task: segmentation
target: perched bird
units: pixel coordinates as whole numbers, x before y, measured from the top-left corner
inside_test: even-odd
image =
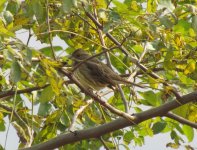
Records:
[[[90,55],[85,51],[81,49],[77,49],[72,53],[71,58],[73,61],[73,68],[75,68],[74,72],[73,73],[74,75],[83,86],[88,89],[97,90],[97,91],[108,86],[109,87],[111,88],[117,86],[117,84],[129,84],[142,87],[125,79],[121,77],[116,73],[109,67],[107,65],[100,61],[95,57],[94,57],[90,59],[91,55]]]

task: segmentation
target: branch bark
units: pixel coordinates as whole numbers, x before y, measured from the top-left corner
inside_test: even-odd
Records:
[[[45,85],[41,87],[34,87],[21,90],[17,90],[17,93],[15,94],[29,93],[33,91],[44,89],[46,87],[50,85],[48,84]],[[9,91],[5,91],[0,93],[0,98],[1,98],[14,95],[16,91],[11,90]]]
[[[183,124],[185,124],[192,127],[197,129],[197,123],[192,122],[184,118],[170,112],[168,112],[165,116],[169,118],[173,119]]]
[[[52,149],[57,148],[66,144],[68,144],[72,143],[86,139],[94,138],[98,138],[103,135],[129,126],[135,125],[133,123],[124,118],[120,118],[108,123],[95,127],[89,129],[81,130],[76,131],[75,134],[71,133],[68,133],[62,134],[58,136],[57,137],[43,143],[38,144],[28,148],[20,149],[23,150],[35,150]],[[158,107],[154,108],[132,115],[134,118],[134,122],[138,124],[146,120],[150,119],[154,117],[162,116],[166,116],[170,110],[172,110],[180,106],[180,104],[175,100],[173,100]],[[185,104],[192,101],[196,101],[197,99],[197,92],[193,92],[183,96],[179,99],[182,104]],[[195,122],[195,127],[197,130],[197,125]]]

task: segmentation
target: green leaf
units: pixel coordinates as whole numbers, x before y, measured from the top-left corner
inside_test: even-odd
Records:
[[[159,18],[159,20],[163,26],[164,25],[166,28],[170,28],[174,25],[173,24],[170,19],[166,16],[162,16],[164,17]]]
[[[53,55],[52,50],[50,46],[42,48],[38,51],[40,51],[46,56],[52,57]],[[54,52],[62,50],[62,47],[60,46],[53,46],[53,50],[56,51]]]
[[[142,45],[134,45],[132,48],[134,49],[136,53],[142,53],[144,48],[143,47]]]
[[[174,113],[184,118],[186,118],[190,105],[191,104],[187,104],[183,105],[171,111]]]
[[[152,91],[147,91],[145,92],[139,92],[140,94],[144,99],[144,101],[145,101],[149,104],[153,106],[159,106],[161,103],[161,93],[160,92],[156,93],[155,93]]]
[[[7,6],[6,9],[7,10],[11,12],[13,14],[17,14],[17,13],[19,10],[21,2],[20,0],[13,0],[9,1]]]
[[[163,121],[162,122],[158,122],[154,123],[153,127],[152,128],[154,134],[158,134],[159,133],[166,127],[167,123]]]
[[[6,130],[5,124],[3,120],[0,120],[0,131],[5,131],[5,128]]]
[[[0,150],[5,150],[1,144],[0,145]]]
[[[4,6],[7,1],[8,0],[1,0],[0,3],[0,13],[4,8]]]
[[[61,1],[63,2],[62,8],[63,6],[63,11],[66,13],[70,12],[75,5],[76,8],[77,4],[77,0],[65,0]]]
[[[185,76],[186,75],[191,73],[195,71],[196,61],[194,60],[188,60],[188,63],[184,71]]]
[[[165,57],[164,64],[164,68],[167,70],[171,70],[175,68],[175,66],[172,61],[171,59],[173,58],[174,54],[174,50],[171,46],[167,52],[166,56]]]
[[[54,93],[51,86],[46,87],[44,90],[43,90],[39,99],[40,102],[43,103],[49,102],[49,101],[53,99],[54,95]]]
[[[157,5],[155,0],[147,0],[147,12],[151,13],[156,11]]]
[[[123,62],[122,63],[120,59],[122,58],[121,54],[120,56],[112,55],[110,56],[111,60],[110,58],[112,65],[113,63],[113,67],[114,65],[116,69],[121,73],[125,73],[125,69],[126,67]]]
[[[117,7],[118,10],[124,12],[128,11],[128,9],[127,5],[117,0],[113,0],[113,4]]]
[[[41,23],[46,20],[45,17],[45,11],[46,13],[45,8],[42,4],[41,1],[36,0],[32,0],[31,3],[33,11],[39,23]]]
[[[20,81],[21,77],[21,69],[19,63],[15,60],[14,60],[11,67],[11,76],[10,77],[12,82],[15,83],[19,81]]]
[[[173,30],[174,28],[174,32],[180,33],[184,35],[188,35],[188,33],[189,35],[188,30],[191,26],[191,24],[187,21],[182,19],[181,21],[180,19],[176,25],[174,25]]]
[[[61,115],[60,121],[64,126],[69,127],[69,126],[71,123],[71,121],[67,113],[65,112],[63,112],[62,117]]]
[[[187,138],[189,142],[192,142],[194,138],[194,131],[192,127],[185,125],[183,125],[183,128],[184,134]]]
[[[51,111],[52,105],[49,103],[40,103],[40,105],[38,111],[38,115],[43,116],[47,116]]]
[[[6,29],[4,22],[1,18],[0,16],[0,30],[1,28],[0,36],[7,37],[5,36],[11,37],[9,36],[14,37],[15,37],[14,33]],[[7,47],[9,47],[8,45]]]
[[[190,76],[189,75],[185,75],[181,72],[179,72],[178,75],[178,77],[182,84],[184,84],[184,85],[189,87],[190,85],[190,87],[194,85],[195,84],[195,80],[191,80],[193,79],[189,78]]]
[[[45,124],[49,124],[58,122],[61,115],[62,115],[62,111],[57,109],[58,110],[56,110],[51,113],[49,114],[51,115],[48,115],[45,122],[47,123]]]
[[[4,19],[5,19],[7,24],[10,24],[13,20],[14,19],[12,13],[9,11],[4,11],[3,13]]]
[[[26,49],[26,57],[25,58],[27,62],[31,63],[32,61],[32,51],[28,46]]]
[[[170,134],[171,138],[173,139],[177,138],[177,134],[173,129],[172,132]]]
[[[134,133],[131,131],[129,131],[125,133],[123,139],[125,142],[129,144],[130,142],[134,137]]]
[[[104,141],[104,142],[107,146],[109,149],[115,149],[115,146],[112,142],[108,141]]]

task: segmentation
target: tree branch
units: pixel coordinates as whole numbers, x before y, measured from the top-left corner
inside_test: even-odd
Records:
[[[45,88],[51,84],[46,84],[46,85],[39,87],[34,87],[21,90],[17,90],[16,94],[29,93],[33,91],[40,90]],[[15,93],[15,91],[11,90],[9,91],[5,91],[0,93],[0,98],[1,98],[14,95]]]
[[[95,127],[89,129],[81,130],[76,131],[75,134],[71,133],[68,133],[62,134],[58,136],[57,137],[43,143],[38,144],[28,148],[20,149],[23,150],[35,150],[52,149],[57,148],[66,144],[68,144],[72,143],[86,139],[95,138],[97,138],[105,134],[124,128],[129,126],[134,125],[133,123],[124,118],[120,118],[108,123]],[[176,108],[180,106],[180,104],[175,100],[173,100],[158,107],[154,108],[132,115],[134,118],[134,122],[137,123],[137,124],[149,119],[160,116],[165,116],[167,112]],[[193,92],[188,94],[181,97],[180,100],[182,104],[185,104],[192,101],[196,101],[197,99],[197,92]]]
[[[70,130],[71,132],[74,127],[74,123],[76,122],[77,118],[78,117],[80,113],[81,113],[94,101],[91,99],[85,102],[87,103],[87,104],[83,106],[80,107],[75,113],[72,119],[72,122],[69,128],[68,127],[69,132]]]
[[[173,119],[183,124],[185,124],[192,127],[197,129],[197,123],[192,122],[188,120],[173,113],[169,112],[165,115],[165,116],[169,118]]]
[[[23,125],[24,126],[28,127],[26,122],[22,119],[16,111],[9,107],[5,105],[1,104],[0,103],[0,107],[10,112],[10,114],[13,110],[13,114]]]

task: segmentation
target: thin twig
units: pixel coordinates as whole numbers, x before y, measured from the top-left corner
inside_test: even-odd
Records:
[[[73,11],[73,13],[81,19],[90,26],[93,27],[91,28],[95,30],[97,29],[93,26],[84,18],[76,12]]]
[[[29,44],[30,40],[32,36],[30,27],[29,29],[29,34],[28,39],[26,45],[27,47]]]
[[[197,129],[197,123],[192,122],[182,117],[170,112],[168,112],[165,116],[172,119],[177,121],[183,124],[185,124],[192,127]]]
[[[13,108],[11,112],[11,115],[9,121],[8,127],[6,132],[6,136],[4,145],[4,149],[6,149],[7,142],[8,136],[9,131],[10,127],[13,117],[15,111],[16,103],[16,102],[17,88],[16,88],[14,92],[13,106]],[[17,87],[17,83],[16,86]]]
[[[21,90],[17,90],[16,93],[16,94],[29,93],[33,91],[40,90],[45,88],[51,84],[47,84],[41,87],[34,87]],[[0,98],[1,98],[14,95],[15,93],[15,91],[11,90],[7,91],[5,91],[0,93]]]
[[[28,124],[19,116],[19,115],[16,111],[9,107],[5,105],[1,104],[0,103],[0,107],[6,110],[6,111],[13,112],[13,115],[24,125]]]
[[[110,150],[106,144],[105,143],[105,142],[102,137],[97,138],[99,139],[105,148],[106,150]]]
[[[86,105],[80,107],[75,113],[72,119],[72,121],[70,127],[68,128],[69,132],[70,130],[71,132],[74,127],[75,121],[76,123],[77,118],[84,110],[85,109],[94,101],[91,99],[86,101]]]
[[[44,32],[36,34],[35,33],[36,36],[41,35],[45,35],[46,34],[59,32],[71,34],[76,35],[89,41],[101,47],[104,47],[93,40],[91,40],[91,39],[77,33],[71,31],[67,31],[63,30],[65,31],[61,30],[53,30],[49,32],[47,31],[48,32]]]
[[[129,111],[128,103],[126,99],[123,91],[120,85],[118,85],[118,89],[120,93],[122,100],[123,103],[125,108],[125,112],[128,113]]]
[[[110,0],[108,4],[107,5],[106,9],[108,9],[110,5],[113,0]]]
[[[147,49],[146,42],[145,42],[143,51],[138,61],[139,61],[140,64],[143,59],[147,51]],[[138,72],[137,68],[133,69],[136,70],[129,76],[128,80],[129,80],[133,78],[134,78],[134,77],[137,73]]]
[[[46,7],[47,17],[47,21],[46,19],[47,23],[49,36],[49,41],[53,56],[53,57],[56,61],[56,59],[55,51],[52,44],[52,38],[51,40],[52,36],[50,31],[51,31],[50,23],[49,12],[49,5],[48,0],[46,0]]]

